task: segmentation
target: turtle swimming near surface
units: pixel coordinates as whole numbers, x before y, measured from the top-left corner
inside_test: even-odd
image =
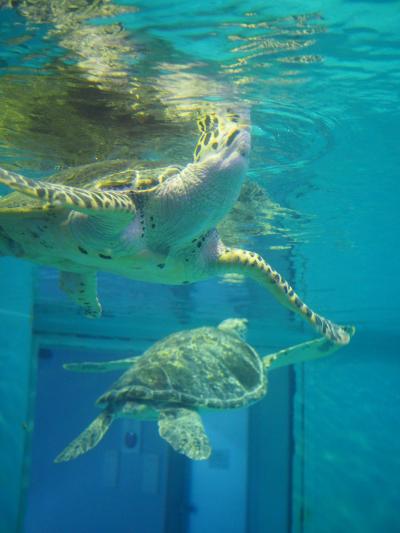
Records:
[[[260,358],[257,353],[245,340],[247,319],[229,319],[222,322],[217,328],[205,327],[178,332],[158,341],[141,356],[108,362],[88,362],[64,364],[65,369],[81,372],[101,372],[126,369],[125,373],[97,401],[97,405],[103,409],[97,418],[56,457],[55,462],[67,461],[75,458],[96,446],[103,437],[113,420],[118,417],[128,417],[158,421],[159,434],[177,451],[192,459],[200,460],[209,458],[211,447],[198,410],[207,409],[225,410],[247,406],[261,399],[267,393],[267,370],[282,366],[324,357],[339,349],[340,345],[331,342],[323,337],[297,345]],[[345,327],[350,338],[354,332],[354,327]]]
[[[315,313],[301,300],[285,280],[258,253],[225,246],[215,227],[231,208],[237,199],[247,171],[250,148],[250,125],[245,117],[227,110],[222,113],[208,113],[197,120],[201,134],[194,152],[194,160],[183,168],[172,166],[156,170],[142,170],[128,163],[106,161],[65,171],[43,180],[33,180],[0,168],[0,182],[17,191],[0,200],[0,254],[16,256],[58,268],[61,272],[60,285],[73,300],[83,307],[87,316],[96,317],[102,313],[97,296],[96,271],[105,271],[143,281],[167,284],[184,284],[228,273],[238,273],[252,278],[266,288],[284,305],[301,316],[326,337],[340,344],[347,344],[349,336],[345,329]]]

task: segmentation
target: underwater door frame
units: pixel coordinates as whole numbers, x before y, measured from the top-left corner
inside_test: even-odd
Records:
[[[268,395],[249,409],[248,475],[247,484],[247,526],[246,533],[290,533],[292,529],[292,504],[294,429],[295,374],[293,366],[276,369],[269,377]]]
[[[207,529],[207,521],[213,520],[212,524],[218,524],[218,531],[249,533],[292,533],[292,495],[293,473],[295,374],[293,366],[276,369],[269,377],[269,390],[265,398],[250,407],[219,413],[203,413],[207,432],[213,445],[213,453],[207,463],[198,462],[192,463],[192,472],[190,488],[191,495],[190,502],[191,512],[188,533],[197,533],[210,529],[210,522]]]
[[[33,430],[35,418],[39,363],[41,351],[60,351],[68,349],[91,353],[98,351],[110,353],[110,359],[114,358],[113,353],[118,352],[120,358],[122,352],[126,352],[126,356],[132,356],[132,347],[130,343],[124,341],[87,335],[82,336],[71,334],[33,333],[32,346],[32,359],[29,413],[26,425],[31,429],[28,433],[25,446],[25,461],[24,492],[21,498],[21,516],[17,531],[21,533],[25,532],[25,516],[28,505],[31,475],[31,458],[34,436]],[[190,477],[190,467],[187,459],[173,450],[170,446],[166,446],[166,460],[164,492],[163,528],[159,533],[185,533],[188,519],[186,510],[189,506],[185,503],[188,497],[188,481]]]

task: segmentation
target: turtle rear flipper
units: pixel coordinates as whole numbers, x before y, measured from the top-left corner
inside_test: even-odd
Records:
[[[129,358],[117,360],[101,362],[95,362],[67,363],[63,365],[63,368],[70,371],[86,373],[90,373],[92,372],[97,373],[124,370],[130,369],[136,361],[138,357],[132,357],[134,358]]]
[[[89,318],[97,318],[101,316],[102,308],[97,296],[97,276],[96,272],[79,273],[62,271],[60,274],[60,288],[74,301],[83,308],[85,316]]]
[[[76,438],[55,458],[54,462],[57,463],[71,460],[85,453],[96,446],[103,437],[109,428],[113,420],[113,415],[107,411],[103,411],[80,435]]]
[[[136,208],[133,200],[130,194],[126,192],[110,191],[91,191],[86,189],[59,184],[53,184],[48,182],[30,179],[10,171],[0,168],[0,183],[1,183],[25,195],[40,201],[43,204],[52,207],[56,207],[69,208],[81,212],[90,214],[100,211],[116,212],[115,211],[132,214],[136,212]]]
[[[333,342],[332,342],[323,337],[321,338],[299,344],[279,351],[263,358],[263,365],[265,369],[273,369],[292,364],[296,364],[325,357],[330,355],[342,347],[344,346]],[[350,338],[354,335],[356,329],[352,326],[343,326]]]
[[[201,418],[198,413],[189,409],[181,408],[168,408],[160,411],[160,414],[158,423],[160,436],[166,440],[176,451],[185,455],[190,459],[199,460],[207,459],[210,455],[211,451],[209,440],[205,432]]]

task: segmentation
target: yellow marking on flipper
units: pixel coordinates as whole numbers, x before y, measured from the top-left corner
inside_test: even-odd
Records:
[[[44,209],[45,209],[45,206],[39,205],[40,206],[24,207],[10,207],[0,208],[0,215],[27,215],[42,214]]]
[[[74,208],[83,211],[87,211],[103,209],[115,209],[119,211],[135,212],[136,208],[132,199],[128,194],[110,191],[106,192],[98,192],[94,193],[89,190],[32,180],[6,170],[0,169],[0,182],[24,194],[49,204],[52,206]]]
[[[246,274],[265,287],[286,307],[300,315],[318,331],[330,340],[338,344],[346,344],[350,341],[350,336],[343,327],[335,324],[311,310],[298,296],[290,286],[261,256],[249,251],[238,249],[227,249],[218,256],[218,264],[224,267],[225,272],[227,270]]]

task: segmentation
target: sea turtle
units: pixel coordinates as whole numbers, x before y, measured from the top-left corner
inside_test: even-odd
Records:
[[[200,117],[198,123],[201,134],[194,152],[194,161],[182,168],[172,166],[156,171],[138,171],[132,166],[109,162],[71,169],[44,180],[33,180],[0,168],[0,182],[17,191],[0,200],[0,254],[16,256],[61,269],[61,287],[84,309],[87,316],[96,317],[102,313],[97,296],[96,271],[106,271],[138,280],[168,284],[184,284],[228,273],[237,273],[249,276],[265,287],[284,305],[301,316],[326,337],[340,344],[347,344],[350,335],[344,329],[317,314],[304,304],[287,282],[258,253],[225,246],[214,226],[228,213],[238,196],[247,171],[250,146],[250,127],[247,118],[228,109],[218,113],[210,112]]]
[[[211,452],[211,447],[203,426],[199,409],[214,409],[223,410],[247,406],[261,399],[267,393],[267,370],[286,365],[327,356],[341,346],[322,338],[296,345],[261,358],[251,346],[245,342],[247,319],[227,319],[216,328],[204,327],[175,333],[157,342],[140,356],[107,362],[88,362],[64,364],[65,369],[81,372],[101,372],[128,369],[97,401],[97,405],[103,409],[100,415],[73,441],[56,457],[55,462],[67,461],[75,458],[96,446],[108,429],[113,420],[118,417],[128,417],[158,421],[159,434],[177,451],[192,459],[207,459]],[[355,328],[345,327],[351,338]]]

